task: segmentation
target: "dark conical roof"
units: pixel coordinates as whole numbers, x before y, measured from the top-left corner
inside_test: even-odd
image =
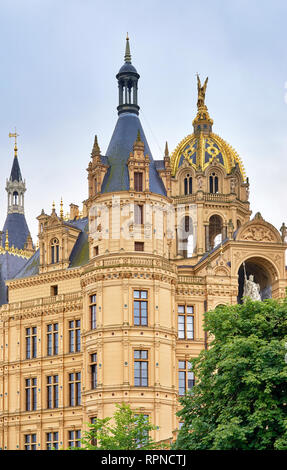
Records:
[[[22,181],[22,177],[21,172],[17,155],[15,155],[13,162],[13,163],[10,176],[10,181],[18,181],[18,182]]]
[[[148,154],[150,161],[150,168],[149,175],[150,185],[149,183],[150,191],[157,194],[166,195],[166,191],[163,183],[158,173],[141,124],[139,117],[135,114],[131,113],[124,113],[119,116],[110,142],[106,154],[110,166],[103,180],[102,191],[104,193],[116,191],[124,191],[130,189],[129,174],[127,164],[130,154],[133,150],[133,145],[137,138],[138,132],[140,132],[141,139],[144,144],[144,155]]]
[[[2,246],[5,246],[6,232],[8,230],[9,247],[10,246],[14,245],[14,247],[20,249],[24,249],[24,246],[27,240],[28,235],[30,235],[29,229],[24,214],[18,213],[8,213],[2,232]]]

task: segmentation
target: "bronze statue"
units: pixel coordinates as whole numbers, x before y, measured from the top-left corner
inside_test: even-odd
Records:
[[[198,93],[198,97],[197,106],[198,108],[204,106],[205,104],[205,96],[208,79],[208,76],[206,79],[202,87],[198,73],[197,75]]]

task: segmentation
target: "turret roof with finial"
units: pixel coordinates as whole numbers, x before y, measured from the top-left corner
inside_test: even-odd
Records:
[[[105,155],[105,162],[109,167],[107,172],[104,177],[101,189],[102,194],[112,192],[129,190],[130,186],[128,166],[127,163],[134,146],[139,146],[144,149],[145,159],[147,155],[150,161],[149,170],[149,187],[150,191],[157,194],[166,195],[165,187],[161,178],[157,171],[155,162],[153,158],[139,118],[139,108],[137,100],[137,82],[139,75],[131,63],[131,56],[130,49],[129,38],[128,35],[126,39],[125,56],[125,63],[121,68],[116,77],[119,83],[119,105],[117,108],[119,116],[113,133]],[[133,87],[133,93],[130,93],[132,100],[123,101],[128,92],[126,85],[126,81],[132,83]]]
[[[122,75],[128,74],[132,74],[132,75],[136,74],[138,77],[139,79],[139,75],[137,72],[136,68],[132,65],[131,60],[131,56],[129,40],[128,34],[127,33],[126,41],[126,45],[124,59],[125,63],[124,64],[120,69],[116,77],[117,78],[118,78]]]

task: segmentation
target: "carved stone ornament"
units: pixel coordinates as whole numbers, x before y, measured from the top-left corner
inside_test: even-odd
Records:
[[[244,240],[252,241],[269,242],[276,242],[276,240],[274,234],[269,230],[265,228],[261,227],[249,227],[242,236],[241,239]]]

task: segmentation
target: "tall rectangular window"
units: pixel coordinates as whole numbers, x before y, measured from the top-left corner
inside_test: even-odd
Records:
[[[97,446],[97,440],[95,437],[91,439],[91,445],[96,446]],[[90,420],[91,424],[92,424],[96,423],[97,417],[92,417]]]
[[[69,321],[69,351],[70,353],[79,352],[81,349],[81,333],[80,326],[81,328],[80,320],[79,319],[75,320]]]
[[[37,378],[33,377],[35,378],[29,378],[25,380],[25,385],[26,405],[26,411],[33,411],[37,409]]]
[[[147,387],[148,385],[148,351],[146,350],[134,350],[134,385],[140,387]]]
[[[69,376],[69,406],[77,406],[81,404],[81,375],[80,371],[75,373],[70,373]]]
[[[96,321],[97,305],[96,294],[94,294],[90,296],[90,315],[91,329],[96,329]]]
[[[97,387],[97,353],[93,353],[95,354],[91,354],[91,388],[94,389]]]
[[[135,224],[143,224],[143,205],[134,204],[134,220]]]
[[[134,172],[134,189],[139,192],[143,191],[143,174],[140,172]]]
[[[59,406],[59,388],[58,375],[50,375],[52,376],[47,376],[47,408],[51,409],[54,408],[58,408]]]
[[[180,360],[178,362],[178,389],[179,395],[185,395],[185,393],[193,387],[195,382],[194,375],[194,374],[191,369],[191,366],[188,361],[184,361]]]
[[[47,355],[50,356],[54,355],[58,355],[58,323],[54,323],[52,324],[48,324],[47,327]]]
[[[70,430],[68,436],[68,446],[71,448],[77,448],[81,447],[81,430]]]
[[[133,308],[134,316],[134,325],[137,326],[147,326],[148,322],[148,292],[145,290],[134,290]]]
[[[25,434],[24,437],[24,446],[25,450],[37,450],[37,445],[36,434],[34,433],[32,434]]]
[[[38,357],[37,356],[37,327],[28,327],[30,328],[26,328],[26,359],[30,359]]]
[[[46,433],[46,449],[49,450],[54,450],[52,449],[58,450],[59,448],[59,435],[58,431],[56,432],[50,432]]]
[[[181,339],[194,339],[194,310],[193,306],[178,305],[178,338]]]

